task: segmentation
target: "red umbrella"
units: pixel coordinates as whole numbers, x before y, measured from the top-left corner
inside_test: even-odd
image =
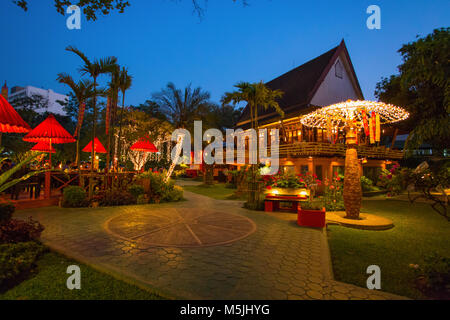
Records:
[[[97,153],[105,153],[107,152],[103,145],[101,143],[98,138],[95,138],[94,141],[94,152]],[[92,139],[87,146],[81,151],[85,152],[92,152]]]
[[[31,127],[23,120],[17,112],[1,94],[0,97],[0,132],[5,133],[27,133],[31,131]]]
[[[62,127],[51,113],[46,119],[24,137],[23,140],[29,142],[48,142],[51,149],[53,143],[59,144],[66,143],[71,143],[76,141],[75,138]],[[50,167],[51,165],[51,152],[50,154]]]
[[[150,152],[158,152],[158,150],[150,140],[150,139],[148,136],[140,138],[136,143],[134,143],[130,148],[130,149],[135,151]]]
[[[22,140],[29,142],[46,142],[58,144],[67,143],[71,143],[76,141],[74,137],[62,127],[53,115],[49,115],[46,120],[45,120],[25,136]]]
[[[56,150],[47,142],[42,141],[40,142],[39,142],[30,150],[35,151],[47,152],[56,153]]]

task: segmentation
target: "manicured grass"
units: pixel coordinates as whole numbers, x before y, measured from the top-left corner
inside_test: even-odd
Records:
[[[43,255],[37,263],[37,273],[13,288],[0,295],[0,300],[71,300],[158,300],[163,298],[157,294],[141,289],[136,286],[126,283],[106,274],[100,272],[92,268],[53,252],[50,252]],[[66,273],[67,267],[71,265],[78,265],[81,270],[81,290],[69,290],[66,285],[67,278],[71,275]]]
[[[226,188],[226,184],[221,183],[215,184],[211,186],[206,185],[190,186],[183,186],[184,189],[188,191],[206,196],[219,200],[245,200],[243,199],[238,199],[235,197],[233,195],[236,189]]]
[[[368,200],[363,202],[363,212],[375,214],[393,220],[395,226],[392,230],[380,231],[369,231],[353,229],[337,226],[329,226],[329,243],[332,257],[333,269],[336,280],[354,284],[366,288],[367,275],[366,270],[369,265],[378,265],[381,269],[381,290],[413,298],[425,298],[415,287],[414,282],[415,276],[408,264],[414,264],[423,265],[423,258],[435,251],[444,256],[450,257],[450,223],[431,209],[429,205],[421,203],[411,204],[405,201],[383,200]]]

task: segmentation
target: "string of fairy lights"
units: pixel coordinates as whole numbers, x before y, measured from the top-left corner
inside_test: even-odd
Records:
[[[319,109],[301,118],[300,121],[304,126],[314,127],[324,129],[331,128],[334,130],[338,130],[350,126],[354,126],[358,128],[364,127],[364,121],[373,117],[379,117],[380,124],[385,124],[397,122],[407,119],[409,117],[409,113],[402,108],[381,102],[367,101],[347,101],[324,107]]]

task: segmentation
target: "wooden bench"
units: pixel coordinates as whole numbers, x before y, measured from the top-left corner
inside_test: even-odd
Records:
[[[299,203],[307,200],[307,197],[298,196],[280,195],[267,195],[265,198],[265,212],[283,211],[287,211],[297,213],[298,211]],[[283,206],[284,203],[290,204],[290,206]]]

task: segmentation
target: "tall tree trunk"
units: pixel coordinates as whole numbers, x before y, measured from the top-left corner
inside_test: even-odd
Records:
[[[359,217],[362,199],[362,190],[361,188],[359,164],[356,147],[357,146],[353,144],[349,144],[346,151],[345,166],[344,191],[343,195],[346,214],[346,218],[351,219],[359,219]]]
[[[107,98],[107,104],[105,124],[106,130],[107,140],[107,144],[106,163],[106,172],[107,174],[109,170],[110,158],[110,132],[111,118],[112,100],[110,94],[109,94]]]
[[[125,100],[125,92],[123,92],[122,95],[122,105],[120,118],[119,129],[118,146],[117,145],[118,153],[118,166],[119,164],[121,155],[122,149],[121,151],[121,146],[122,128],[123,116],[125,105],[124,106]]]
[[[93,184],[93,177],[92,177],[94,170],[94,165],[95,161],[94,156],[95,158],[95,154],[94,150],[95,150],[94,145],[96,133],[96,125],[97,115],[96,102],[97,98],[96,83],[96,77],[94,77],[94,85],[93,106],[93,132],[92,141],[91,162],[91,170],[90,168],[91,175],[89,179],[89,198],[92,198],[94,185]]]
[[[96,105],[97,97],[97,93],[96,88],[97,82],[96,84],[96,79],[94,76],[94,86],[93,105],[93,130],[92,141],[91,160],[91,173],[95,172],[94,171],[94,164],[95,158],[94,160],[95,154],[95,146],[94,144],[96,135],[96,131],[97,111]]]

